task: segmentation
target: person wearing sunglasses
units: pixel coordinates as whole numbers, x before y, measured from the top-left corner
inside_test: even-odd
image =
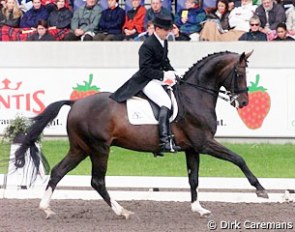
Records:
[[[254,16],[249,19],[250,24],[250,28],[249,32],[244,33],[239,39],[241,41],[267,41],[267,37],[265,33],[264,33],[259,30],[260,28],[260,20],[258,16]]]

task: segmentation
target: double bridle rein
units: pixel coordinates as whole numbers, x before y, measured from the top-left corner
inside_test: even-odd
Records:
[[[182,79],[181,77],[177,77],[177,82],[181,84],[181,83],[186,84],[193,87],[212,95],[220,97],[223,100],[232,103],[237,99],[240,93],[248,92],[248,88],[240,89],[236,80],[236,78],[239,78],[239,74],[237,71],[237,64],[235,64],[234,67],[227,76],[224,80],[223,83],[224,83],[229,80],[230,86],[230,90],[218,90],[207,88],[207,87],[192,83]],[[219,95],[223,94],[229,97],[229,98]]]

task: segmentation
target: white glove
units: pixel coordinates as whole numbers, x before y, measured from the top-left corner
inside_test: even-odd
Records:
[[[176,81],[176,79],[175,81],[176,77],[174,71],[164,71],[164,75],[163,82],[162,80],[163,85],[167,85],[171,86],[175,85]]]

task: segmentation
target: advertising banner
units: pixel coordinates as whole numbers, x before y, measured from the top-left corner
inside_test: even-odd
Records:
[[[28,117],[32,117],[42,112],[46,106],[55,101],[69,99],[78,99],[97,92],[106,91],[113,92],[127,80],[137,70],[133,69],[63,69],[29,68],[27,69],[0,69],[0,134],[2,134],[4,129],[15,116],[19,114]],[[224,137],[295,137],[295,70],[291,69],[248,69],[247,73],[249,90],[249,105],[241,110],[234,109],[228,102],[219,99],[217,106],[218,129],[216,135]],[[66,135],[66,121],[68,112],[70,108],[64,105],[57,117],[44,131],[44,135]]]

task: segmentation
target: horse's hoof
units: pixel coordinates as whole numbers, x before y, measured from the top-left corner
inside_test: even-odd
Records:
[[[202,217],[207,218],[211,216],[211,211],[205,209],[200,212],[198,213],[200,213],[200,217]]]
[[[294,202],[295,200],[295,198],[290,194],[295,193],[291,190],[290,192],[290,190],[286,190],[282,198],[283,201],[286,202]]]
[[[208,210],[202,207],[199,201],[196,201],[192,203],[191,206],[192,211],[197,213],[201,216],[199,217],[209,217],[211,215],[211,211]]]
[[[269,197],[266,190],[258,190],[256,191],[257,197],[265,198],[268,199]]]
[[[46,219],[48,219],[55,215],[56,213],[49,208],[43,209],[45,208],[39,208],[41,209],[45,212],[46,216]]]
[[[129,211],[125,209],[123,209],[121,215],[122,216],[127,220],[128,218],[129,220],[130,215],[133,215],[135,213],[130,211]]]

